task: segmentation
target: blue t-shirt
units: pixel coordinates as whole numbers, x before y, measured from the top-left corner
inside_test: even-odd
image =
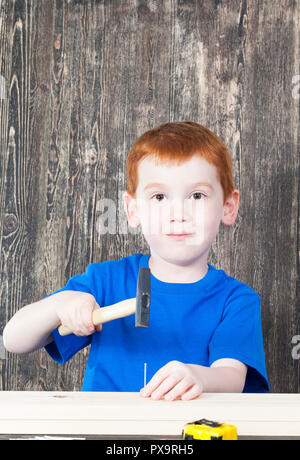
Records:
[[[218,359],[230,358],[242,361],[248,368],[244,392],[269,392],[269,385],[266,372],[261,323],[260,298],[256,292],[245,284],[229,276],[223,271],[209,265],[208,273],[200,280],[193,283],[169,283],[158,280],[151,273],[151,299],[149,328],[135,328],[135,315],[111,321],[102,325],[102,330],[85,337],[79,337],[72,334],[61,338],[56,328],[52,334],[55,340],[45,347],[47,351],[55,361],[63,364],[82,348],[91,345],[82,391],[113,391],[136,392],[143,388],[144,372],[144,363],[147,363],[147,382],[162,367],[170,361],[176,360],[188,364],[195,364],[209,366]],[[71,278],[62,290],[82,291],[92,294],[101,307],[111,305],[123,300],[135,297],[139,267],[148,267],[149,255],[136,254],[117,260],[90,264],[84,273]]]

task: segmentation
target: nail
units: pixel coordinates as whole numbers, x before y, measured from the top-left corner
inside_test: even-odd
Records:
[[[146,385],[147,381],[146,377],[147,373],[147,363],[144,363],[144,388]]]

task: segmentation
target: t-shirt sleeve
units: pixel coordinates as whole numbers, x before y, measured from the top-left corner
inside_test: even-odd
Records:
[[[77,336],[73,334],[66,336],[61,336],[56,328],[52,333],[53,341],[44,347],[53,360],[61,364],[63,364],[75,355],[80,350],[91,344],[91,336]],[[97,293],[95,287],[95,279],[93,267],[93,263],[86,268],[85,274],[76,275],[70,279],[64,287],[45,297],[48,297],[57,293],[68,290],[90,293],[96,297]],[[99,304],[97,297],[96,299]]]
[[[222,319],[213,334],[209,346],[209,366],[218,359],[229,358],[239,360],[248,366],[248,370],[245,384],[243,392],[250,393],[269,392],[269,384],[266,371],[264,350],[261,319],[261,305],[260,298],[257,293],[247,286],[242,286],[234,291],[227,300],[223,313]]]

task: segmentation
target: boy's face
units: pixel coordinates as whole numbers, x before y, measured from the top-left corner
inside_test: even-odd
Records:
[[[217,235],[221,220],[226,225],[230,225],[234,222],[238,209],[238,191],[234,191],[231,198],[223,205],[223,193],[215,167],[199,156],[195,156],[181,165],[156,163],[154,157],[145,158],[139,165],[138,172],[139,181],[135,200],[125,191],[123,198],[129,223],[133,228],[141,225],[144,236],[152,251],[169,262],[180,264],[187,264],[202,256],[207,256],[210,248]]]

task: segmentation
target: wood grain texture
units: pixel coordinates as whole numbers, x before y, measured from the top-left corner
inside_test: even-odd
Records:
[[[7,99],[0,99],[0,334],[8,319],[22,306],[37,300],[64,285],[71,276],[83,272],[89,263],[119,258],[138,252],[148,253],[148,247],[141,233],[128,230],[120,196],[126,187],[125,159],[134,140],[144,131],[169,120],[196,120],[217,133],[229,147],[233,158],[236,186],[240,192],[240,212],[233,227],[222,226],[210,253],[209,262],[252,287],[261,295],[265,350],[272,392],[300,392],[299,359],[292,359],[292,337],[300,335],[299,274],[299,92],[292,81],[299,73],[299,0],[284,0],[279,2],[252,0],[217,1],[213,0],[85,0],[0,0],[0,74],[6,81]],[[0,390],[80,390],[88,351],[84,350],[62,367],[55,365],[42,350],[27,356],[6,355],[0,362]],[[106,234],[100,224],[107,204],[110,199],[115,205],[115,221]]]
[[[235,424],[239,436],[300,436],[300,395],[290,394],[214,394],[204,393],[200,398],[190,401],[154,401],[140,397],[138,393],[64,392],[1,392],[0,397],[1,410],[0,417],[0,434],[10,433],[33,434],[52,434],[89,435],[93,434],[104,435],[145,435],[180,436],[185,424],[202,418]]]

